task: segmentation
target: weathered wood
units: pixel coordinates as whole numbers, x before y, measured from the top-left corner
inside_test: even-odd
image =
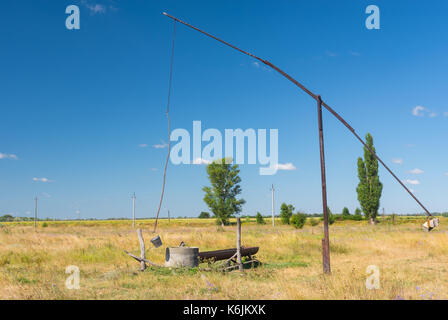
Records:
[[[215,261],[226,260],[231,258],[235,255],[236,255],[237,250],[236,248],[233,248],[229,249],[211,251],[199,252],[199,257],[200,261],[215,260]],[[244,256],[254,255],[259,251],[259,247],[241,247],[241,254],[244,258]]]
[[[141,262],[145,263],[145,262],[155,267],[165,267],[154,263],[147,259],[141,259],[140,257],[136,256],[133,254],[125,250],[124,251],[125,253],[133,258],[139,262]]]
[[[242,272],[244,271],[241,257],[241,221],[239,217],[237,219],[237,260],[240,272]]]
[[[141,270],[139,271],[144,271],[146,268],[145,260],[146,260],[145,250],[145,246],[144,241],[142,234],[142,230],[141,229],[137,229],[137,234],[139,239],[141,256]]]

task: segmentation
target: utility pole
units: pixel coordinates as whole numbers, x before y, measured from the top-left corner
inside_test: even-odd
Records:
[[[34,214],[35,212],[34,219],[34,227],[36,230],[37,226],[37,222],[38,206],[38,200],[37,195],[34,200],[35,200],[35,208],[34,212],[35,210]]]
[[[170,211],[168,209],[168,214],[169,224],[170,222]]]
[[[135,202],[136,198],[135,193],[134,191],[132,198],[132,207],[133,223],[133,228],[135,228]]]
[[[274,228],[275,226],[275,215],[274,198],[274,186],[272,183],[272,189],[271,187],[272,195],[272,224]]]

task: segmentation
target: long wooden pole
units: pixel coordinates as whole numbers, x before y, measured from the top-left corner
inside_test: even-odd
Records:
[[[145,248],[144,240],[143,238],[142,231],[141,229],[137,229],[137,233],[139,240],[141,255],[141,259],[142,259],[141,263],[141,267],[140,271],[144,271],[146,268],[146,264],[144,260],[146,259]]]
[[[37,222],[38,208],[38,199],[36,195],[35,199],[35,203],[34,218],[34,227],[36,230],[37,226]]]
[[[132,204],[133,220],[133,228],[135,228],[135,203],[136,197],[134,192],[132,199]]]
[[[237,244],[236,242],[237,248],[237,261],[240,273],[244,271],[242,262],[241,253],[241,220],[238,216],[237,219]]]
[[[323,206],[324,226],[324,239],[322,239],[323,270],[325,274],[331,273],[330,262],[329,238],[328,217],[327,193],[326,186],[326,176],[325,163],[324,140],[323,132],[322,109],[322,101],[320,96],[318,96],[318,101],[317,105],[318,109],[318,121],[319,135],[320,155],[321,169],[322,191],[322,202]]]
[[[275,214],[274,199],[274,186],[272,183],[272,226],[275,227]]]
[[[236,50],[257,60],[278,72],[287,79],[293,83],[317,101],[319,96],[312,92],[303,85],[288,74],[270,62],[262,59],[231,44],[208,33],[183,21],[164,12],[163,13],[164,15],[193,29],[226,45]],[[372,148],[369,147],[366,143],[346,121],[333,109],[329,105],[323,101],[321,101],[322,106],[324,107],[344,125],[359,141],[381,164],[408,193],[420,206],[426,213],[430,217],[433,215],[430,212],[406,186],[381,159]]]

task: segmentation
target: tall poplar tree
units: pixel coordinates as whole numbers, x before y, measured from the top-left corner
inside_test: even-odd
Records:
[[[358,173],[359,183],[357,188],[358,200],[365,215],[373,225],[376,223],[376,218],[380,204],[380,200],[383,186],[379,179],[378,170],[378,161],[369,151],[365,146],[364,149],[364,160],[360,156],[358,159]],[[372,137],[369,132],[366,136],[366,144],[374,153],[375,151]]]

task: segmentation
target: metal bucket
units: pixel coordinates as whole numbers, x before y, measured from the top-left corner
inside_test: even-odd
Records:
[[[199,263],[198,254],[199,256],[199,248],[195,247],[172,247],[170,248],[166,248],[165,266],[170,267],[197,267]]]
[[[151,243],[157,248],[161,246],[162,244],[162,243],[161,239],[159,235],[157,235],[157,236],[152,239],[151,238]]]

